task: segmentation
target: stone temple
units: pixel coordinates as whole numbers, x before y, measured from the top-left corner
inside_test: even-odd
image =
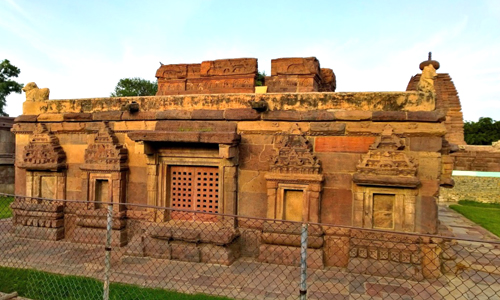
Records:
[[[81,204],[18,199],[14,203],[14,234],[24,237],[80,243],[103,243],[105,234],[106,208],[100,201],[186,209],[186,211],[171,211],[139,206],[114,206],[113,244],[134,248],[135,254],[193,261],[214,262],[202,254],[208,246],[220,253],[216,263],[230,264],[240,256],[263,257],[262,253],[279,252],[281,248],[294,246],[282,238],[300,239],[295,230],[284,230],[267,222],[229,222],[223,217],[192,213],[196,211],[251,217],[350,226],[400,232],[434,234],[438,231],[437,202],[441,186],[450,187],[453,162],[450,153],[463,138],[459,133],[460,104],[453,106],[457,92],[448,74],[436,74],[436,62],[429,59],[421,64],[422,73],[412,77],[406,92],[336,92],[336,77],[331,69],[321,68],[318,59],[311,58],[283,58],[271,60],[271,75],[265,78],[266,92],[256,92],[257,59],[246,58],[205,61],[200,64],[163,65],[157,70],[158,92],[156,96],[57,100],[29,99],[23,105],[23,114],[16,119],[12,130],[16,137],[16,195],[85,201]],[[345,264],[345,258],[335,257],[335,249],[352,249],[352,239],[343,230],[323,230],[319,225],[312,234],[315,238],[310,247],[313,254],[322,257],[325,266]],[[180,229],[194,228],[190,234],[178,234]],[[150,228],[162,228],[154,233]]]

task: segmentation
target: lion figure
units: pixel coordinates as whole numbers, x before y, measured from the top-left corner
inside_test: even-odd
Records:
[[[417,87],[418,91],[426,92],[431,91],[435,91],[434,86],[434,80],[437,76],[436,70],[432,64],[428,64],[430,65],[425,66],[423,70]]]
[[[27,84],[26,84],[24,88],[22,89],[26,94],[26,101],[41,101],[48,100],[50,91],[48,88],[45,88],[39,89],[35,82],[31,82]]]

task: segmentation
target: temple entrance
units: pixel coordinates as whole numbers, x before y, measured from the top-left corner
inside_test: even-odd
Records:
[[[170,180],[170,206],[175,209],[203,212],[215,213],[219,213],[219,176],[218,167],[181,166],[171,166],[169,174]],[[182,211],[171,211],[171,219],[198,221],[208,221],[213,222],[217,220],[217,216],[199,213]]]

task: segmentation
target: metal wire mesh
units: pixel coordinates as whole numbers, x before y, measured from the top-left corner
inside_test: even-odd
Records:
[[[301,223],[226,215],[189,210],[190,220],[170,218],[183,209],[165,208],[138,205],[55,200],[4,195],[0,197],[0,293],[19,292],[20,296],[32,299],[103,299],[106,271],[111,281],[109,299],[176,299],[170,291],[192,294],[199,293],[236,299],[299,299],[301,279]],[[309,223],[307,229],[307,242],[306,275],[307,299],[500,299],[500,243],[459,239],[448,237],[403,233]],[[107,205],[111,205],[112,230],[107,230]],[[110,269],[105,269],[105,255],[107,251],[111,254]],[[105,245],[107,233],[112,236],[110,248]]]

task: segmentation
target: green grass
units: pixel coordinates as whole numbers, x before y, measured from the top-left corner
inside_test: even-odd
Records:
[[[460,200],[457,205],[450,205],[450,208],[460,213],[470,220],[481,226],[496,235],[500,237],[500,203],[483,203],[467,200]]]
[[[9,206],[13,201],[15,199],[12,197],[8,197],[0,196],[0,219],[9,218],[12,216],[11,210]]]
[[[56,300],[66,299],[77,300],[102,299],[103,287],[103,283],[95,279],[75,276],[67,276],[27,269],[18,269],[14,268],[0,267],[0,291],[6,293],[17,291],[20,296],[36,300],[40,299],[49,300]],[[193,300],[229,300],[229,298],[223,297],[210,296],[202,294],[189,295],[160,289],[144,288],[131,285],[112,283],[110,286],[110,295],[109,299],[124,300],[154,299]]]

